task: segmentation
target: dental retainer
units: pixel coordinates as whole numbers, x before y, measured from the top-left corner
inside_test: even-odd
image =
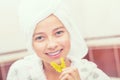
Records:
[[[58,72],[62,72],[62,69],[66,68],[66,64],[65,63],[64,58],[60,58],[61,64],[59,65],[54,62],[51,62],[50,65]]]

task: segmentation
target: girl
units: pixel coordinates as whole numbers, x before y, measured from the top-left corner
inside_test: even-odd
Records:
[[[75,25],[75,22],[71,20],[71,16],[68,15],[68,9],[66,0],[23,0],[21,3],[19,11],[19,15],[20,23],[24,30],[28,44],[27,50],[28,48],[28,50],[31,54],[22,59],[15,62],[10,68],[8,75],[7,80],[110,80],[110,78],[104,73],[99,69],[97,67],[95,64],[84,59],[82,59],[87,53],[87,48],[85,43],[79,32],[79,27]]]

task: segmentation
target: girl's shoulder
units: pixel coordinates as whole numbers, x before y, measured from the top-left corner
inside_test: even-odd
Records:
[[[98,66],[93,62],[89,61],[86,59],[81,59],[77,60],[77,59],[73,57],[69,57],[71,61],[74,66],[85,67],[91,68],[96,67]]]
[[[30,66],[35,65],[37,62],[38,64],[39,59],[34,55],[29,55],[16,61],[11,65],[11,68],[17,69],[21,69],[26,68]]]
[[[72,61],[72,65],[78,68],[79,72],[82,77],[81,76],[82,80],[110,80],[110,78],[100,69],[99,69],[95,63],[87,60],[88,59],[83,59],[77,60],[73,58]]]
[[[22,80],[44,80],[44,77],[45,79],[43,72],[44,74],[42,66],[40,59],[33,55],[28,55],[30,56],[27,56],[22,59],[20,59],[13,63],[10,68],[8,73],[7,80],[14,80],[12,79],[19,80],[17,79]]]

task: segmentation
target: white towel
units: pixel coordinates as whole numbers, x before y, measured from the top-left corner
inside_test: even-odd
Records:
[[[28,44],[27,43],[28,47],[27,47],[29,52],[33,54],[34,53],[35,53],[32,47],[32,37],[36,24],[47,17],[52,14],[56,16],[57,16],[67,29],[69,31],[71,38],[71,48],[70,52],[68,56],[73,56],[77,59],[81,59],[82,58],[86,55],[88,50],[85,42],[83,38],[80,33],[79,26],[75,26],[78,25],[74,22],[76,21],[72,21],[72,16],[71,18],[69,9],[73,6],[68,5],[68,4],[67,0],[22,0],[19,8],[19,15],[20,25],[23,29],[26,35],[27,40]]]

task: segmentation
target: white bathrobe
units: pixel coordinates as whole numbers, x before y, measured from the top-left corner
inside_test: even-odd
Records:
[[[47,80],[45,75],[44,72],[42,63],[40,59],[35,55],[31,55],[29,56],[28,56],[23,59],[19,60],[12,65],[9,71],[9,73],[7,79],[8,80]],[[69,59],[70,59],[72,63],[71,62],[71,66],[76,66],[74,67],[78,68],[81,80],[110,80],[110,78],[103,72],[99,69],[97,67],[93,62],[90,62],[84,59],[81,59],[77,60],[72,57],[69,57]]]
[[[85,42],[80,34],[79,27],[72,19],[70,15],[72,14],[72,11],[69,11],[69,8],[73,7],[69,5],[67,1],[70,1],[68,0],[22,0],[19,9],[18,13],[19,11],[18,17],[19,15],[20,25],[21,27],[24,31],[26,36],[27,48],[30,54],[30,56],[28,56],[23,59],[19,60],[13,64],[10,68],[7,78],[7,80],[47,80],[45,75],[44,72],[42,62],[33,49],[32,44],[32,38],[33,34],[36,24],[47,17],[52,14],[56,16],[64,25],[70,34],[71,48],[69,53],[67,57],[72,61],[71,66],[74,66],[78,68],[81,79],[82,80],[110,80],[110,78],[104,73],[99,69],[97,67],[95,64],[86,60],[82,59],[87,53],[88,50],[86,45]]]

